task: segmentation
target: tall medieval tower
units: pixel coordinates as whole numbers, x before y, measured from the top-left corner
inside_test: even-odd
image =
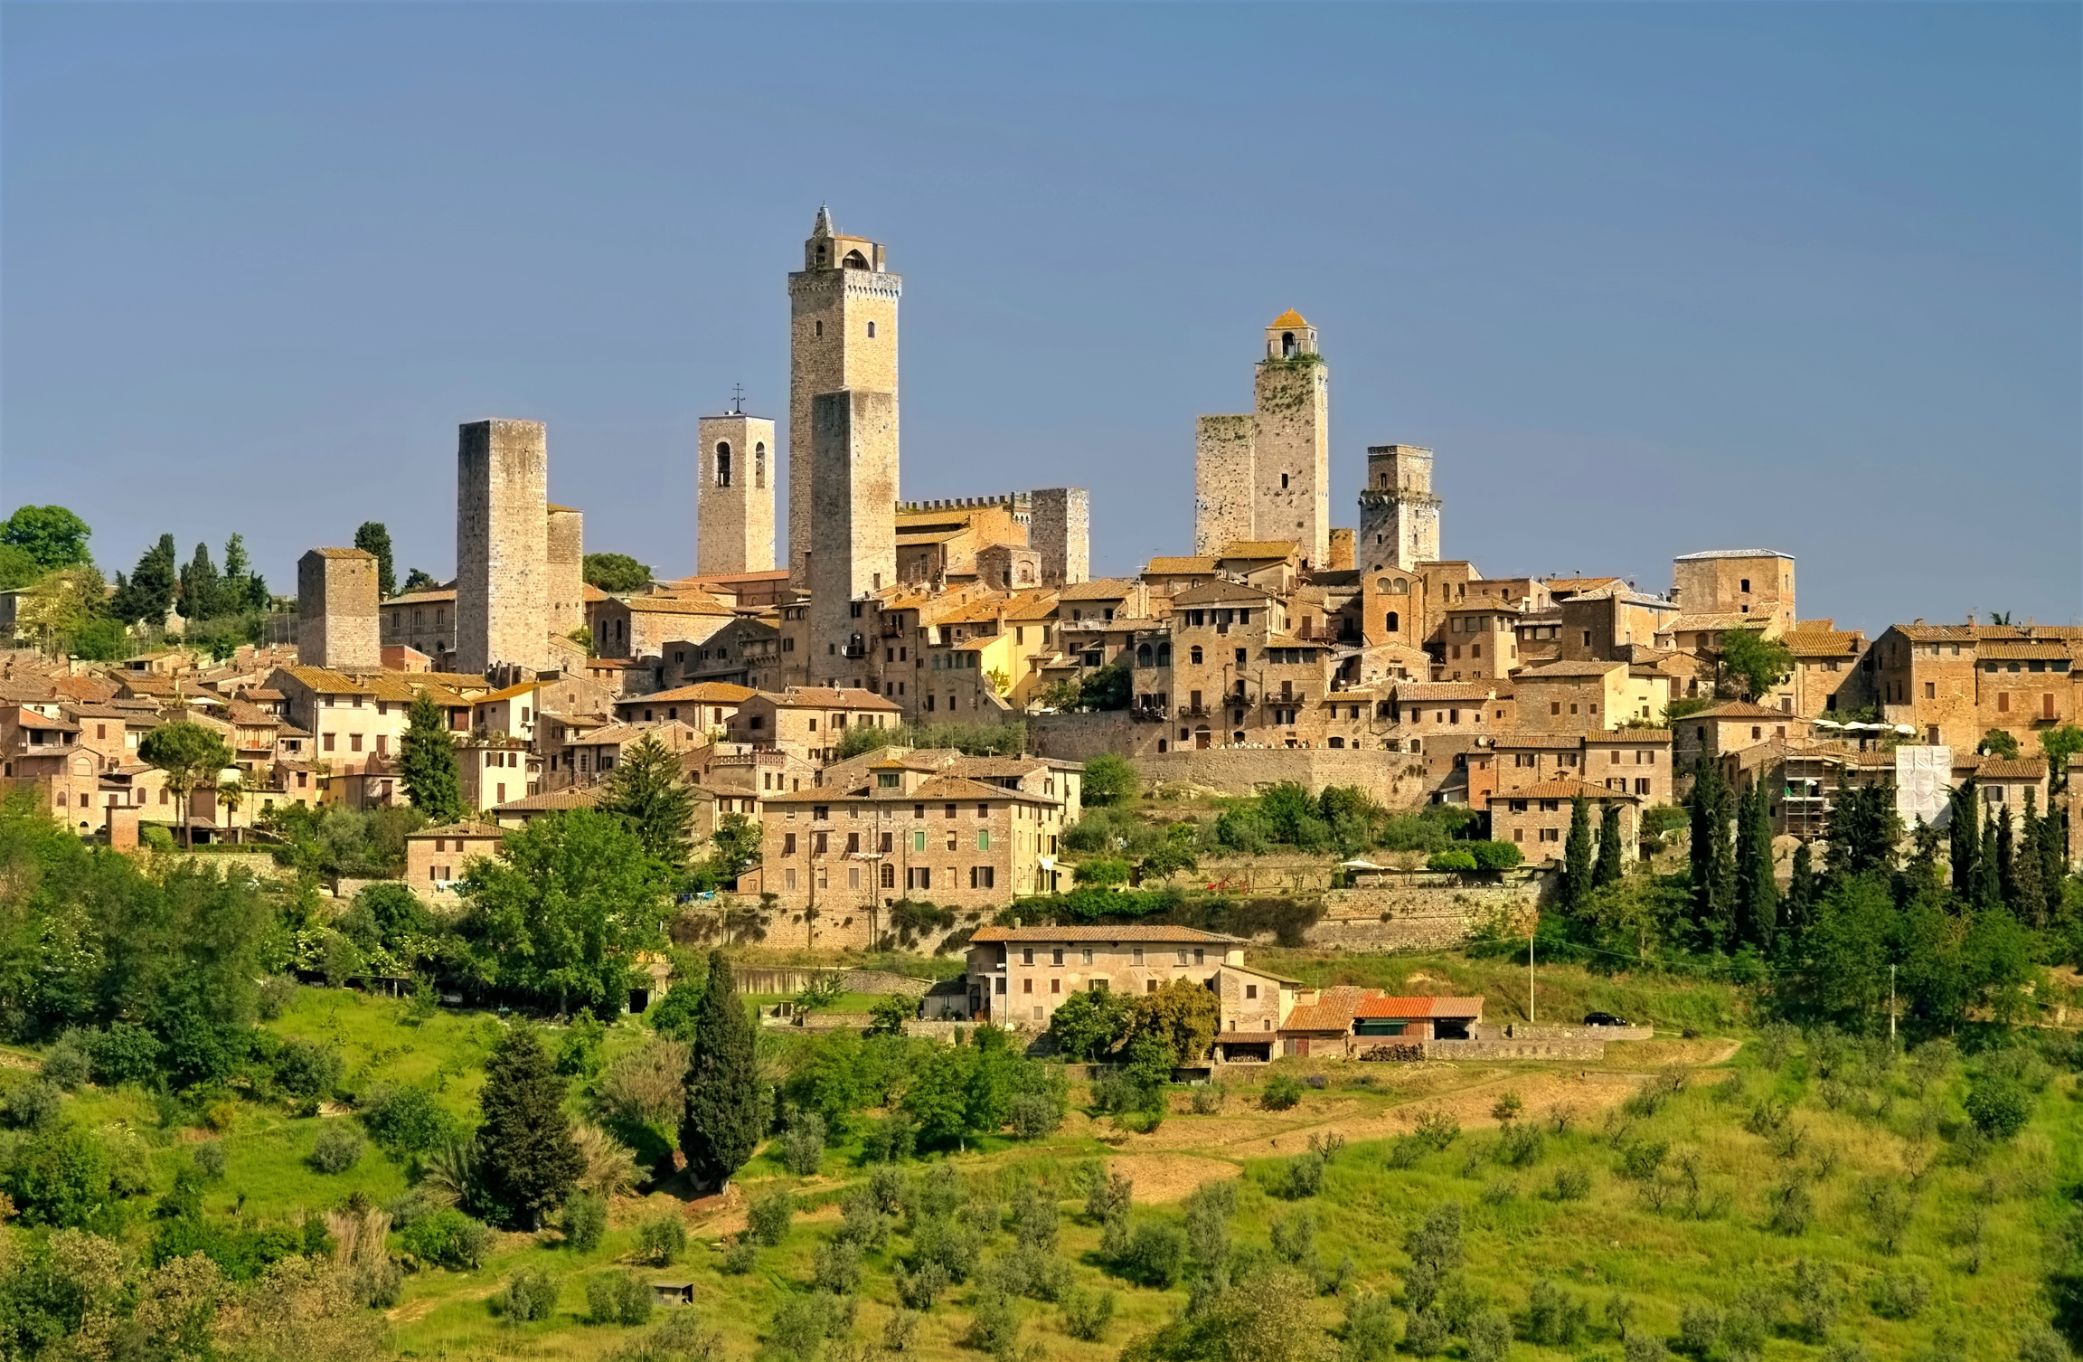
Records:
[[[1316,330],[1292,308],[1275,319],[1265,332],[1265,355],[1256,367],[1254,413],[1199,417],[1196,433],[1195,553],[1211,556],[1238,539],[1296,541],[1305,560],[1319,569],[1329,564],[1330,547],[1328,369],[1318,350]]]
[[[549,621],[547,464],[546,429],[539,421],[483,420],[459,427],[457,521],[456,667],[461,672],[482,673],[496,667],[540,668],[546,660]]]
[[[1360,497],[1361,519],[1358,564],[1367,572],[1393,567],[1409,571],[1419,563],[1440,559],[1440,500],[1432,490],[1433,451],[1427,448],[1399,444],[1369,447],[1367,454],[1367,480]]]
[[[816,395],[807,427],[809,463],[815,468],[816,494],[808,575],[808,674],[813,685],[874,686],[859,598],[897,582],[894,506],[897,494],[895,458],[896,397],[892,392],[839,390]]]
[[[741,408],[725,414],[700,418],[698,430],[697,469],[697,573],[705,575],[771,571],[775,561],[774,424],[771,419],[748,415]]]
[[[843,391],[886,395],[887,421],[852,433],[853,456],[874,465],[871,475],[857,480],[857,486],[887,486],[890,494],[871,513],[884,520],[893,512],[898,482],[898,308],[903,280],[886,270],[883,245],[865,238],[835,234],[828,210],[821,206],[805,248],[804,268],[788,276],[792,323],[789,410],[788,554],[790,574],[799,585],[807,584],[806,556],[812,549],[819,506],[812,407],[818,395]]]

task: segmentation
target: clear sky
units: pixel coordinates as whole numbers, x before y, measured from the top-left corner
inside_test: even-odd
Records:
[[[743,382],[754,411],[786,417],[786,279],[822,199],[842,230],[880,238],[903,277],[903,491],[912,497],[1071,483],[1093,488],[1096,572],[1189,548],[1194,416],[1246,409],[1263,325],[1292,305],[1318,326],[1331,368],[1334,519],[1352,525],[1367,444],[1403,441],[1435,448],[1445,551],[1492,574],[1614,572],[1663,590],[1676,552],[1764,544],[1799,556],[1801,611],[1865,625],[2003,609],[2049,621],[2083,617],[2083,270],[2078,8],[2071,5],[815,6],[7,5],[0,15],[0,506],[57,500],[87,516],[105,569],[125,569],[162,529],[182,547],[243,531],[278,591],[305,547],[346,542],[363,518],[389,522],[403,569],[452,572],[455,425],[492,414],[549,422],[552,497],[585,510],[588,546],[691,572],[694,424]]]

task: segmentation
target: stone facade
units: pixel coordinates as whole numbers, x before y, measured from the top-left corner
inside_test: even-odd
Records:
[[[809,453],[816,498],[808,576],[811,597],[807,621],[810,656],[805,660],[812,683],[837,686],[872,686],[865,632],[854,611],[860,598],[897,583],[896,538],[891,513],[897,493],[897,397],[890,391],[836,391],[817,394],[811,408]]]
[[[1356,531],[1348,527],[1333,527],[1330,531],[1326,569],[1331,572],[1353,571],[1356,566]]]
[[[1090,575],[1090,491],[1083,488],[1060,487],[1034,490],[1031,494],[1029,545],[1039,553],[1042,580],[1045,585],[1058,586],[1086,582]]]
[[[898,316],[902,277],[886,271],[883,246],[868,239],[835,234],[829,213],[820,207],[811,237],[805,243],[805,268],[788,276],[791,307],[791,358],[789,412],[789,569],[796,582],[807,583],[807,555],[812,551],[822,503],[815,487],[819,470],[814,456],[813,403],[819,395],[845,390],[872,391],[887,397],[887,429],[880,434],[890,475],[888,493],[879,503],[861,502],[863,513],[873,507],[879,520],[896,501],[898,437]]]
[[[1795,561],[1792,555],[1769,549],[1707,550],[1675,558],[1673,598],[1685,616],[1731,614],[1763,619],[1768,634],[1776,635],[1791,628],[1797,619],[1795,595]]]
[[[378,578],[376,557],[361,549],[336,547],[311,549],[298,562],[298,653],[301,664],[343,670],[375,670],[381,665],[378,617]]]
[[[1368,887],[1329,891],[1324,896],[1324,913],[1305,933],[1306,945],[1364,952],[1453,949],[1466,941],[1479,928],[1500,920],[1508,933],[1529,929],[1552,874],[1527,868],[1490,877],[1431,871],[1393,872],[1376,876],[1386,882]]]
[[[456,667],[466,673],[483,673],[498,666],[540,667],[546,659],[548,626],[547,462],[546,427],[538,421],[488,420],[461,425],[458,450]]]
[[[1367,480],[1360,497],[1361,519],[1358,550],[1364,572],[1377,572],[1387,569],[1414,570],[1419,562],[1436,561],[1440,556],[1440,500],[1432,491],[1433,450],[1417,446],[1394,444],[1367,448]]]
[[[1216,555],[1229,543],[1253,538],[1252,488],[1255,482],[1253,452],[1253,418],[1249,415],[1210,415],[1197,418],[1195,445],[1195,554]]]
[[[549,631],[566,636],[586,626],[585,587],[583,572],[583,515],[572,507],[553,505],[547,508],[546,537],[546,608]]]
[[[701,418],[697,443],[697,573],[703,575],[772,571],[775,561],[775,437],[773,421],[739,412]]]
[[[1308,564],[1320,567],[1328,563],[1330,531],[1328,369],[1317,350],[1316,331],[1292,311],[1276,321],[1266,332],[1266,355],[1256,369],[1253,449],[1255,482],[1253,539],[1295,541]]]

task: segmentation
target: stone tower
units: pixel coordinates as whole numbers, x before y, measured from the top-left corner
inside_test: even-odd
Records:
[[[568,635],[586,626],[583,566],[583,516],[576,508],[550,504],[546,509],[546,609],[548,630],[559,635]]]
[[[461,672],[478,673],[509,666],[538,670],[547,658],[547,431],[540,421],[483,420],[459,427],[457,523],[456,667]]]
[[[1440,559],[1440,501],[1432,489],[1433,450],[1401,444],[1369,447],[1367,453],[1367,480],[1360,497],[1361,520],[1358,563],[1366,571],[1390,567],[1412,570],[1418,563]]]
[[[705,575],[771,571],[775,562],[774,422],[736,411],[699,420],[697,446],[697,573]]]
[[[1253,414],[1201,416],[1196,429],[1195,554],[1212,555],[1237,540],[1286,540],[1296,542],[1310,565],[1323,568],[1330,560],[1328,369],[1317,348],[1317,332],[1292,308],[1274,320],[1265,333],[1265,354],[1257,366]]]
[[[381,652],[378,621],[378,567],[374,555],[359,548],[314,548],[301,557],[298,566],[298,657],[300,664],[346,671],[367,671],[381,668]]]
[[[1040,554],[1041,580],[1047,586],[1061,586],[1089,580],[1090,491],[1085,488],[1065,488],[1034,489],[1030,499],[1029,545]]]
[[[836,234],[828,210],[820,206],[804,254],[804,268],[787,277],[791,308],[791,361],[789,407],[788,568],[798,584],[806,583],[805,558],[815,539],[813,520],[821,500],[816,490],[817,461],[813,456],[812,403],[821,394],[847,390],[887,395],[888,429],[876,436],[887,445],[859,452],[888,466],[892,505],[897,484],[898,450],[898,308],[903,280],[886,270],[883,245],[865,238]]]
[[[854,613],[857,599],[897,582],[895,528],[896,468],[887,451],[894,449],[897,406],[895,394],[876,391],[844,391],[818,394],[811,404],[809,462],[814,468],[816,493],[809,564],[808,674],[813,685],[872,685],[864,621]]]

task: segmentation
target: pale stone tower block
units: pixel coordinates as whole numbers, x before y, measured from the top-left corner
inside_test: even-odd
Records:
[[[567,635],[586,626],[583,566],[583,516],[576,508],[550,504],[547,508],[546,535],[548,630],[559,635]]]
[[[314,548],[301,557],[298,566],[298,656],[300,664],[349,671],[377,670],[382,665],[378,616],[378,568],[374,554],[356,548]]]
[[[799,585],[806,581],[804,561],[814,539],[816,461],[813,456],[812,403],[818,395],[847,389],[882,393],[889,399],[889,443],[893,452],[897,446],[898,370],[898,317],[902,277],[887,271],[883,246],[867,238],[836,234],[828,211],[820,206],[811,236],[805,243],[804,269],[788,276],[791,311],[788,500],[789,570]]]
[[[1257,367],[1254,441],[1255,487],[1251,539],[1296,541],[1310,565],[1321,567],[1328,561],[1330,529],[1328,371],[1317,348],[1317,332],[1292,308],[1274,320],[1265,333],[1266,354]]]
[[[1391,567],[1409,571],[1419,563],[1440,560],[1440,502],[1432,487],[1433,451],[1424,447],[1394,444],[1367,448],[1367,480],[1361,494],[1360,558],[1368,571]]]
[[[539,670],[548,655],[546,426],[534,421],[484,420],[459,427],[457,526],[457,669],[476,674],[504,665]]]
[[[1032,491],[1030,505],[1029,543],[1039,554],[1043,583],[1055,587],[1089,580],[1090,491],[1083,488],[1049,488]]]
[[[702,417],[697,430],[697,572],[704,575],[771,571],[775,562],[775,433],[773,420],[739,413]]]
[[[1325,566],[1328,571],[1352,571],[1355,567],[1355,531],[1348,527],[1334,527],[1330,530],[1328,556]]]
[[[810,598],[807,631],[813,684],[856,685],[868,683],[867,639],[853,608],[857,599],[897,582],[896,541],[893,508],[896,502],[896,400],[892,393],[870,391],[843,391],[816,395],[811,407],[809,452],[815,467],[816,502],[808,567]]]
[[[1201,556],[1217,555],[1230,542],[1253,539],[1254,418],[1248,415],[1216,415],[1197,418],[1195,449],[1195,478],[1194,553]]]

